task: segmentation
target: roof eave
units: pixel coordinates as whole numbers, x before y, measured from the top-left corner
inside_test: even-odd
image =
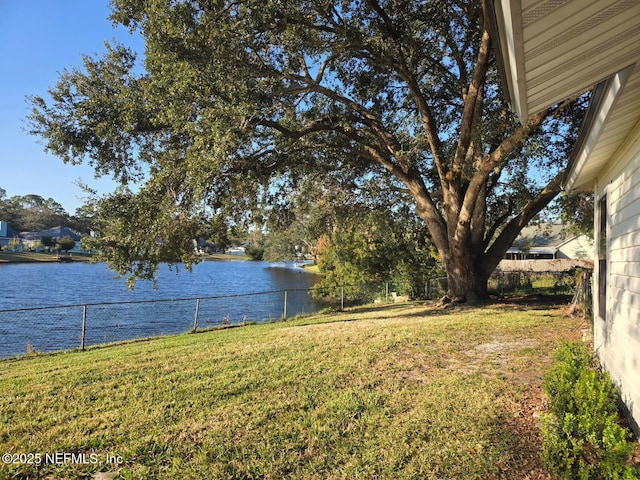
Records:
[[[499,64],[504,85],[508,90],[511,106],[522,123],[526,122],[529,115],[526,94],[524,56],[524,46],[521,5],[519,0],[495,0],[495,3],[487,2],[493,6],[494,29],[497,34],[498,40],[496,44],[500,60]]]
[[[630,76],[633,69],[633,65],[624,69],[600,83],[595,88],[588,112],[584,120],[580,135],[569,162],[569,171],[564,186],[565,190],[569,191],[586,190],[591,189],[591,184],[595,179],[594,175],[584,175],[584,169],[589,157],[601,134],[608,118],[622,89]]]

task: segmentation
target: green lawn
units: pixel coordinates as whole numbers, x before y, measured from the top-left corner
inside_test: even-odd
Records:
[[[550,478],[536,456],[539,440],[534,411],[540,407],[542,370],[549,364],[552,351],[561,340],[580,337],[580,321],[562,317],[557,309],[503,306],[445,311],[419,303],[354,309],[348,312],[278,323],[177,336],[75,352],[0,360],[0,453],[41,455],[40,467],[24,464],[0,465],[0,478],[86,478],[98,471],[120,472],[118,478],[228,479],[280,478],[329,479],[436,479]],[[57,452],[70,454],[66,457],[44,457]],[[117,459],[106,465],[106,456]]]
[[[4,251],[0,253],[0,263],[23,263],[46,262],[57,262],[59,261],[59,253],[20,252],[10,252]],[[90,261],[90,255],[82,253],[75,253],[69,254],[62,252],[60,256],[67,257],[70,255],[73,261]]]
[[[220,253],[214,253],[210,254],[205,254],[198,257],[201,260],[214,260],[235,261],[242,261],[251,260],[251,258],[247,255],[232,254]]]

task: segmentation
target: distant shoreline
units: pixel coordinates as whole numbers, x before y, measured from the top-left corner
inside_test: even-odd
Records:
[[[25,252],[0,252],[0,265],[14,263],[62,263],[71,261],[74,262],[89,262],[92,256],[90,254],[80,253],[59,253]]]
[[[0,265],[6,264],[25,263],[49,263],[90,262],[93,255],[86,253],[60,253],[26,252],[5,252],[0,252]],[[251,257],[244,255],[221,253],[215,253],[211,254],[199,255],[194,258],[199,261],[252,261]],[[310,273],[318,275],[321,274],[316,264],[304,264],[301,268]]]
[[[229,260],[230,261],[248,261],[253,259],[247,255],[236,254],[220,253],[215,253],[211,254],[199,255],[195,257],[205,261],[215,261],[220,260],[225,261]]]
[[[55,263],[78,262],[90,262],[93,255],[85,253],[53,253],[31,252],[0,252],[0,265],[18,263]],[[250,260],[249,256],[241,255],[218,253],[199,256],[198,259],[204,261],[242,261]]]

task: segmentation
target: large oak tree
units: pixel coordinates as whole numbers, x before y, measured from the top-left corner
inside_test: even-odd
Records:
[[[99,173],[111,173],[124,182],[138,182],[137,189],[119,191],[98,201],[104,253],[120,272],[149,277],[157,261],[187,257],[206,216],[245,211],[270,200],[308,174],[336,173],[359,181],[387,176],[413,196],[415,212],[424,220],[446,269],[450,299],[474,301],[487,295],[487,279],[521,229],[558,194],[585,101],[566,102],[533,115],[525,124],[518,123],[509,109],[499,82],[487,0],[113,0],[113,20],[140,32],[146,41],[144,65],[137,65],[134,54],[122,46],[111,46],[102,59],[85,58],[84,68],[64,72],[47,99],[32,97],[31,131],[45,139],[46,148],[71,163],[90,161]]]

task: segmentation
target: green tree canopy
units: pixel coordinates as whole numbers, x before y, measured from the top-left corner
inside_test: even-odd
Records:
[[[43,235],[40,239],[41,244],[45,247],[50,247],[54,246],[54,241],[53,237],[46,235],[44,237]]]
[[[473,301],[485,295],[487,279],[520,230],[558,193],[585,102],[568,101],[535,114],[522,126],[509,109],[499,83],[487,0],[365,0],[361,1],[307,0],[298,2],[250,0],[113,0],[113,20],[141,33],[146,42],[144,69],[140,69],[132,51],[114,44],[102,58],[84,58],[84,68],[64,72],[48,98],[32,97],[31,132],[45,139],[47,149],[70,163],[90,162],[99,173],[110,173],[123,182],[139,182],[135,191],[121,190],[99,202],[104,257],[121,272],[151,277],[156,262],[166,258],[187,260],[193,241],[210,216],[222,214],[248,218],[246,212],[276,200],[308,174],[334,173],[354,182],[388,177],[411,195],[415,213],[424,220],[447,271],[449,298]]]
[[[381,182],[376,181],[356,182],[352,179],[339,175],[322,172],[308,175],[294,185],[274,190],[275,194],[264,214],[269,235],[266,247],[265,258],[270,261],[297,259],[301,254],[315,256],[317,252],[317,243],[319,238],[330,234],[341,225],[346,223],[355,224],[359,219],[358,213],[371,208],[381,209],[386,208],[388,212],[401,201],[406,205],[407,197],[397,190],[396,186],[384,185],[385,178],[376,178]]]
[[[405,207],[394,211],[383,205],[366,208],[355,208],[350,217],[346,217],[328,234],[321,238],[317,254],[317,262],[324,276],[317,286],[319,295],[333,297],[341,293],[337,287],[346,286],[347,298],[359,299],[367,298],[367,293],[377,294],[383,283],[390,283],[394,290],[412,297],[424,296],[427,279],[442,276],[441,265],[438,261],[435,249],[429,241],[426,226]]]
[[[568,232],[577,235],[587,235],[592,238],[594,237],[594,196],[592,192],[573,192],[569,193],[564,193],[558,197],[556,209],[559,213],[562,222],[568,226]]]
[[[75,241],[69,236],[64,236],[56,241],[56,246],[60,251],[67,252],[75,247]]]
[[[0,195],[0,219],[7,221],[16,231],[39,231],[69,223],[69,216],[61,205],[52,198],[45,199],[39,195],[33,194],[21,195],[4,198],[4,195]]]

